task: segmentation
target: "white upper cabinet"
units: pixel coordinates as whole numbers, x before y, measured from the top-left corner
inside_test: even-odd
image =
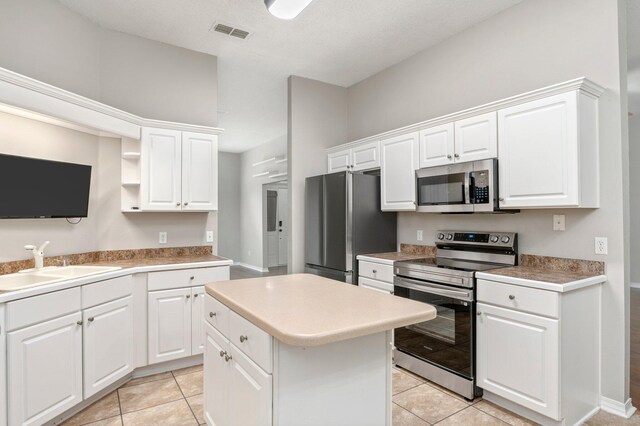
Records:
[[[218,175],[218,149],[217,136],[183,132],[182,137],[182,210],[204,211],[217,209]]]
[[[209,211],[217,209],[218,178],[218,147],[217,136],[212,135],[153,128],[143,128],[141,142],[141,177],[140,181],[141,211]]]
[[[480,115],[461,120],[455,122],[455,140],[454,161],[459,162],[474,161],[488,159],[497,157],[498,145],[496,112],[489,113]]]
[[[508,208],[599,207],[597,123],[597,100],[579,91],[571,91],[504,109],[498,111],[500,207]]]
[[[182,151],[181,146],[182,132],[164,129],[142,128],[141,151],[142,160],[141,169],[141,192],[142,210],[181,211],[182,199],[181,193],[182,189]]]
[[[449,164],[453,162],[454,146],[454,123],[450,123],[437,126],[420,131],[420,146],[419,151],[420,155],[419,166],[421,168]]]
[[[418,148],[419,132],[415,132],[394,137],[381,141],[381,211],[415,211],[415,201],[416,192],[415,185],[415,171],[418,167]]]
[[[357,171],[380,168],[380,145],[379,141],[375,141],[356,145],[350,148],[328,153],[327,158],[327,172],[331,173],[348,170]]]

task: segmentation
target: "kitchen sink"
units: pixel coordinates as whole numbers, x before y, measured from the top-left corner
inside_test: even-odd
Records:
[[[12,291],[39,285],[47,284],[68,279],[77,278],[121,269],[121,267],[95,266],[86,266],[81,265],[77,266],[53,267],[44,268],[37,270],[33,269],[24,271],[17,273],[0,276],[0,291]]]

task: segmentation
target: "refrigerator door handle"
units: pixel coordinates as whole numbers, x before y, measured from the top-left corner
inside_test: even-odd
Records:
[[[326,176],[323,176],[322,180],[321,189],[322,205],[321,214],[322,216],[321,221],[322,227],[321,236],[321,246],[322,266],[326,265],[327,261],[327,223],[327,205]]]

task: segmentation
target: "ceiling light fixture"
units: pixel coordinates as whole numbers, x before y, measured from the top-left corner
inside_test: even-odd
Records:
[[[289,20],[293,19],[299,15],[313,0],[264,0],[265,5],[270,13],[274,16],[281,19]]]

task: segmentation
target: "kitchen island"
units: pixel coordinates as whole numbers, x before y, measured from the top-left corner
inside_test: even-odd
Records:
[[[205,316],[206,339],[204,366],[204,414],[208,425],[391,425],[391,409],[392,329],[434,319],[437,312],[433,306],[380,293],[309,274],[291,275],[210,283],[206,285]]]

